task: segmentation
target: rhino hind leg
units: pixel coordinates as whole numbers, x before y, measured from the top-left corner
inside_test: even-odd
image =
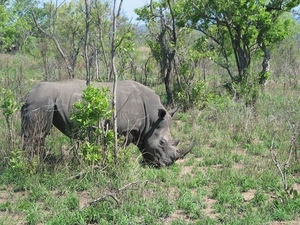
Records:
[[[42,108],[34,110],[28,110],[22,109],[21,113],[22,115],[22,147],[26,152],[28,157],[31,158],[35,156],[38,156],[40,160],[44,159],[46,155],[45,140],[46,137],[49,133],[52,126],[53,114],[53,109],[49,108],[45,109]]]

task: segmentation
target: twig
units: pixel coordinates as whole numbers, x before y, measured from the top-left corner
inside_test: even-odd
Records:
[[[287,191],[288,187],[287,188],[287,183],[286,172],[290,162],[292,155],[292,153],[296,151],[296,136],[298,128],[298,124],[296,125],[291,125],[291,127],[293,130],[293,131],[290,142],[290,148],[288,157],[286,161],[283,165],[283,169],[281,169],[280,163],[279,163],[275,152],[273,149],[274,139],[273,137],[270,149],[270,152],[272,156],[272,159],[274,163],[278,169],[281,175],[282,181],[284,186],[284,190]]]
[[[282,181],[284,186],[284,190],[287,190],[286,174],[285,171],[286,173],[286,167],[284,167],[284,171],[283,172],[280,166],[280,163],[278,162],[276,154],[274,150],[273,149],[274,139],[273,137],[270,149],[270,152],[272,156],[272,159],[274,163],[279,171],[281,175]]]
[[[70,177],[67,179],[65,180],[67,181],[75,179],[78,179],[91,170],[95,169],[99,169],[102,168],[96,165],[92,167],[87,170],[84,170],[75,175]]]
[[[292,126],[293,131],[290,143],[290,149],[288,158],[284,165],[284,169],[285,171],[288,166],[289,166],[289,161],[290,163],[291,157],[293,152],[297,152],[296,145],[296,139],[298,127],[298,123]]]
[[[143,182],[143,181],[137,181],[136,182],[132,182],[128,184],[127,184],[124,186],[118,189],[119,192],[124,190],[128,188],[130,186],[134,185],[138,183]],[[145,184],[144,186],[146,186],[147,185],[149,181],[147,180],[144,181],[146,183]]]
[[[109,193],[107,194],[106,194],[96,199],[89,203],[89,205],[83,207],[82,210],[83,210],[101,201],[106,201],[108,197],[110,197],[116,202],[118,206],[120,205],[120,201],[119,200],[114,194],[110,193]]]

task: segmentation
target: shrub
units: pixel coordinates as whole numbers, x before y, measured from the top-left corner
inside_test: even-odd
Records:
[[[184,110],[186,110],[192,107],[203,108],[205,107],[209,99],[209,94],[206,87],[205,83],[200,81],[196,81],[192,86],[186,85],[188,84],[183,84],[179,87],[175,97],[176,98],[176,102],[178,102]]]
[[[10,146],[12,150],[14,145],[13,136],[13,130],[14,128],[12,118],[13,114],[17,111],[19,106],[18,106],[17,102],[16,102],[12,91],[8,89],[2,88],[1,91],[1,95],[2,97],[0,99],[1,109],[2,113],[5,118],[6,123],[8,131],[8,136],[9,146]]]
[[[103,121],[107,121],[107,118],[110,118],[112,114],[107,94],[109,89],[105,88],[96,88],[92,86],[88,86],[83,92],[82,101],[79,101],[74,104],[71,119],[75,124],[76,127],[80,127],[80,130],[78,132],[78,137],[83,141],[81,149],[81,153],[85,161],[90,164],[94,164],[97,162],[105,162],[103,163],[111,162],[113,158],[113,153],[112,149],[113,143],[113,131],[109,130],[107,126],[110,123],[103,123]],[[104,151],[100,151],[101,147]]]

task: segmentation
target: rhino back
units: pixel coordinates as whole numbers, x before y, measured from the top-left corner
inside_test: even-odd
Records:
[[[158,119],[158,109],[165,109],[161,104],[158,96],[149,88],[135,81],[119,81],[117,88],[117,106],[118,128],[119,133],[124,134],[129,132],[135,135],[135,139],[139,138],[150,129],[151,125]],[[42,82],[36,85],[27,95],[26,102],[22,108],[22,115],[29,115],[31,112],[41,108],[48,110],[53,109],[53,125],[55,126],[66,135],[71,136],[73,126],[71,122],[70,117],[73,105],[76,101],[81,100],[82,92],[86,87],[86,81],[82,80],[74,79],[60,82]],[[107,87],[110,89],[112,98],[113,83],[105,83],[95,82],[92,84],[96,87]]]

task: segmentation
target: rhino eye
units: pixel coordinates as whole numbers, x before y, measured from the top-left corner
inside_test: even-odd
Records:
[[[168,143],[167,142],[165,139],[161,139],[163,140],[160,140],[159,144],[162,146],[164,146]]]

